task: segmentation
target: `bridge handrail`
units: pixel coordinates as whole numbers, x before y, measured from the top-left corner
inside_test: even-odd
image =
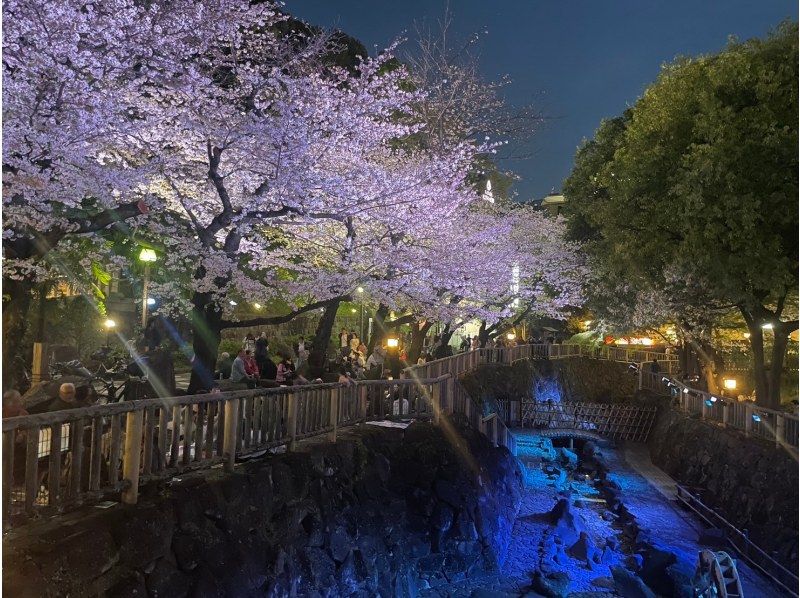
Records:
[[[435,375],[450,374],[456,377],[484,363],[504,363],[509,364],[520,359],[556,359],[579,356],[629,363],[638,363],[655,359],[664,365],[667,370],[672,370],[677,361],[677,356],[660,352],[605,346],[594,348],[576,344],[563,343],[565,344],[529,344],[507,347],[476,349],[405,368],[402,373],[406,377],[426,378]]]
[[[712,508],[706,505],[686,487],[676,484],[677,498],[709,525],[716,528],[723,528],[726,532],[726,541],[738,551],[739,555],[792,595],[797,597],[798,575],[783,566],[757,545],[750,540],[746,531],[741,531]]]
[[[482,421],[479,408],[448,373],[434,377],[291,386],[140,400],[3,419],[3,467],[2,506],[8,522],[12,512],[34,513],[67,509],[118,492],[123,503],[137,503],[140,480],[171,477],[177,473],[221,464],[231,471],[238,456],[284,446],[293,451],[298,440],[323,435],[335,442],[338,429],[370,421],[401,419],[423,419],[437,424],[442,413],[463,413],[471,426],[487,434],[496,444],[506,446],[515,454],[515,439],[500,419]]]
[[[798,446],[798,432],[800,428],[798,415],[788,413],[759,406],[751,402],[741,402],[719,395],[696,389],[664,373],[645,371],[641,366],[639,374],[639,388],[649,390],[676,399],[681,410],[689,414],[699,414],[702,419],[720,424],[724,427],[729,427],[744,431],[745,435],[758,437],[775,442],[777,447],[790,447],[796,450]]]

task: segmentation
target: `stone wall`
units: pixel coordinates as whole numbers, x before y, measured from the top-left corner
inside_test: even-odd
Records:
[[[311,443],[298,452],[266,457],[237,467],[234,474],[215,473],[188,474],[166,485],[148,487],[138,505],[92,508],[17,532],[4,538],[3,590],[10,596],[150,596],[154,597],[311,595],[410,596],[422,589],[497,570],[504,560],[521,497],[522,474],[515,458],[458,422],[446,428],[418,422],[403,430],[364,425],[342,435],[337,443]]]
[[[554,360],[521,360],[511,365],[499,364],[485,364],[461,377],[461,382],[469,394],[477,400],[517,399],[530,396],[537,384],[548,394],[558,395],[559,400],[601,402],[607,403],[629,401],[636,393],[639,379],[630,373],[627,364],[585,357],[574,357]]]
[[[776,551],[781,562],[796,569],[798,557],[798,463],[787,451],[779,449],[772,443],[752,438],[745,438],[742,433],[698,420],[668,409],[663,409],[649,439],[650,454],[653,462],[683,485],[700,488],[703,502],[718,511],[729,521],[740,529],[747,529],[753,541],[767,551]]]

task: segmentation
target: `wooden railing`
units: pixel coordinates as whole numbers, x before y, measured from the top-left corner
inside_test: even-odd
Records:
[[[776,446],[798,450],[798,416],[783,412],[760,407],[751,402],[741,402],[693,388],[664,373],[654,373],[641,368],[639,374],[639,387],[660,394],[673,397],[677,407],[689,414],[699,414],[702,419],[743,431],[748,436],[758,437],[774,442]]]
[[[591,348],[576,344],[535,344],[506,347],[477,349],[406,368],[403,373],[405,377],[427,378],[447,374],[455,377],[474,369],[480,364],[493,363],[502,363],[509,364],[522,359],[557,359],[580,356],[597,359],[635,364],[657,360],[661,369],[666,372],[676,371],[678,362],[677,357],[660,352],[608,347]]]
[[[452,377],[446,374],[434,378],[367,381],[349,384],[328,384],[272,388],[126,402],[3,419],[3,507],[7,522],[12,515],[57,512],[106,497],[136,504],[140,483],[149,479],[169,477],[193,469],[201,469],[220,464],[231,471],[236,457],[284,446],[293,451],[300,440],[321,436],[335,442],[338,429],[369,421],[422,419],[438,423],[441,413],[463,413],[475,429],[487,431],[479,410],[464,392],[456,392]],[[499,420],[489,431],[494,442],[515,451],[514,439]]]
[[[798,596],[798,577],[796,572],[789,570],[779,563],[762,549],[751,541],[746,530],[741,531],[713,509],[702,502],[699,498],[687,488],[676,484],[677,498],[680,502],[706,522],[708,526],[723,530],[728,544],[735,549],[739,557],[744,559],[752,566],[757,569],[778,585],[791,596]]]

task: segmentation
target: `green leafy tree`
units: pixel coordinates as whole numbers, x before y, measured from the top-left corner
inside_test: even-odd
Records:
[[[724,309],[727,305],[738,309],[748,324],[759,404],[775,407],[779,402],[780,378],[789,335],[797,326],[798,210],[797,147],[798,35],[796,23],[784,23],[764,40],[732,41],[720,54],[677,61],[664,67],[656,81],[624,117],[603,123],[595,139],[579,149],[574,170],[566,184],[572,235],[590,240],[587,246],[606,273],[643,291],[670,294],[687,279],[704,290],[694,308]],[[763,332],[766,325],[774,334],[769,368],[765,354]]]

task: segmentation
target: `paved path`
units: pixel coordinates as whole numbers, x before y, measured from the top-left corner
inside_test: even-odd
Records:
[[[679,507],[676,498],[676,482],[651,462],[646,445],[628,443],[620,453],[610,453],[606,455],[613,473],[611,477],[623,485],[624,501],[642,526],[650,528],[658,539],[669,546],[672,551],[681,551],[692,563],[696,563],[698,553],[703,547],[697,541],[699,534],[704,528],[703,524],[692,515]],[[766,598],[777,597],[785,595],[741,560],[736,559],[745,598],[762,597]],[[625,469],[625,464],[635,471],[635,476],[618,476],[617,472]]]

